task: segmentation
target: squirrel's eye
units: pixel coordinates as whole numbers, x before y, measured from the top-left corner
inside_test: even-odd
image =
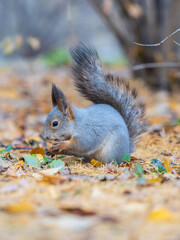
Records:
[[[52,126],[54,127],[58,126],[58,121],[56,119],[54,122],[53,120]]]

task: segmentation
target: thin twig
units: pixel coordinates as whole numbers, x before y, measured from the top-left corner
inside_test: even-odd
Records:
[[[128,68],[122,68],[122,70],[115,71],[114,74],[118,74],[122,72],[123,71],[137,71],[145,69],[154,68],[179,68],[180,66],[180,62],[161,62],[157,63],[151,63],[139,64],[127,67]]]
[[[13,147],[10,149],[17,150],[32,150],[32,148],[24,147]],[[0,147],[5,148],[6,148],[11,145],[6,145],[0,142]]]
[[[180,67],[180,62],[160,62],[156,63],[152,63],[138,64],[130,67],[130,69],[132,69],[134,71],[143,70],[141,69],[156,68],[161,68],[172,67],[176,67],[174,68]]]
[[[150,47],[159,46],[163,44],[164,42],[175,34],[180,31],[180,28],[177,29],[172,33],[162,40],[161,42],[153,44],[143,44],[135,42],[133,43],[140,46],[145,46]],[[173,41],[175,44],[179,45],[177,42]]]
[[[177,42],[173,40],[174,43],[180,46],[180,43]]]

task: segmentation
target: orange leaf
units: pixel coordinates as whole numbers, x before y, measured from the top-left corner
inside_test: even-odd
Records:
[[[39,154],[44,155],[45,153],[45,152],[44,148],[36,147],[37,148],[33,148],[30,153],[31,154]]]

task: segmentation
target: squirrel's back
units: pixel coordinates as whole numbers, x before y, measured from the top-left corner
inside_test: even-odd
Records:
[[[146,124],[144,120],[144,106],[138,103],[137,98],[136,100],[137,95],[135,89],[130,89],[129,84],[117,78],[115,78],[111,75],[104,75],[102,71],[99,58],[97,53],[94,48],[85,46],[84,44],[81,44],[71,50],[71,55],[74,61],[73,73],[75,80],[75,84],[77,88],[81,93],[85,97],[89,100],[96,104],[106,104],[110,106],[120,113],[126,125],[128,130],[128,134],[130,141],[130,152],[134,151],[137,141],[140,135],[144,132],[146,128]]]
[[[83,141],[86,145],[91,146],[91,150],[80,154],[90,160],[92,159],[96,159],[102,162],[110,163],[113,159],[120,163],[121,161],[121,156],[125,153],[130,153],[130,146],[129,133],[126,124],[124,120],[117,110],[110,106],[106,104],[96,104],[84,109],[75,108],[74,111],[75,118],[76,120],[74,128],[76,129],[77,133],[81,133],[81,136],[83,136]]]

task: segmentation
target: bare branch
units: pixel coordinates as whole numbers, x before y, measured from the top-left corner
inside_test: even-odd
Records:
[[[180,46],[180,43],[177,42],[173,40],[174,43]]]
[[[175,68],[180,67],[180,62],[161,62],[157,63],[148,63],[135,65],[129,68],[132,69],[134,71],[143,70],[141,69],[156,68],[168,68],[166,67],[170,68],[175,67]]]
[[[164,39],[160,42],[155,44],[143,44],[135,42],[133,43],[139,46],[144,46],[151,47],[158,46],[162,45],[165,41],[174,35],[178,32],[180,31],[180,27],[179,29],[177,29],[172,33],[169,35]],[[173,41],[174,42],[179,45],[177,42]]]
[[[145,69],[156,68],[179,68],[180,66],[180,62],[161,62],[157,63],[151,63],[139,64],[131,66],[126,68],[121,68],[123,69],[114,72],[114,74],[118,74],[122,72],[123,71],[137,71]]]

